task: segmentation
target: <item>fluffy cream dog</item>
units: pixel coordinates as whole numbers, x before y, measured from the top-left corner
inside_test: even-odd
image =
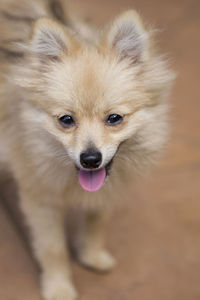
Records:
[[[126,177],[131,178],[135,173],[142,172],[155,161],[166,140],[168,134],[167,115],[168,106],[167,99],[174,76],[167,68],[165,63],[154,49],[151,32],[146,29],[136,11],[128,11],[119,16],[100,33],[95,33],[85,24],[67,18],[64,9],[58,1],[11,1],[1,1],[1,32],[0,47],[2,68],[7,77],[1,80],[0,115],[1,160],[6,161],[19,186],[21,207],[31,231],[33,249],[42,271],[41,278],[42,292],[45,300],[76,300],[77,294],[71,280],[66,242],[66,233],[64,229],[64,218],[70,206],[77,205],[85,216],[84,226],[75,232],[73,237],[78,260],[81,264],[103,272],[112,269],[115,263],[113,257],[104,249],[104,225],[112,205],[125,189]],[[19,48],[12,41],[21,43]]]

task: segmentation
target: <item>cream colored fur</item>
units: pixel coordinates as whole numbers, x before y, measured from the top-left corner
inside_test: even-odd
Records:
[[[116,18],[101,34],[96,31],[93,44],[91,38],[95,32],[85,24],[70,22],[68,26],[56,18],[50,10],[48,1],[24,1],[2,1],[1,10],[15,16],[12,21],[5,17],[0,20],[8,32],[10,43],[5,44],[3,37],[0,43],[4,50],[2,62],[6,76],[1,82],[0,109],[0,138],[2,158],[6,161],[19,186],[21,207],[31,231],[33,250],[42,270],[41,279],[42,293],[45,300],[76,300],[77,294],[71,281],[64,220],[70,206],[78,207],[85,216],[84,227],[76,229],[73,237],[78,259],[83,265],[102,271],[110,270],[115,264],[114,260],[104,247],[104,227],[113,204],[124,193],[126,180],[132,178],[138,173],[143,174],[147,168],[155,162],[166,141],[168,134],[168,105],[167,100],[174,75],[167,68],[166,64],[154,49],[151,32],[145,29],[137,12],[129,11]],[[114,161],[109,176],[100,191],[93,193],[84,192],[78,182],[75,165],[80,166],[79,157],[81,152],[88,147],[88,143],[93,143],[103,154],[102,167],[114,157]],[[62,128],[57,118],[65,114],[74,114],[78,125],[69,129]],[[119,126],[111,127],[105,125],[106,115],[117,112],[125,117]],[[17,20],[16,16],[30,18],[29,22]],[[5,55],[11,52],[9,58],[5,63]],[[21,45],[11,43],[21,40]],[[1,38],[6,34],[2,31]],[[17,23],[14,28],[12,22]]]

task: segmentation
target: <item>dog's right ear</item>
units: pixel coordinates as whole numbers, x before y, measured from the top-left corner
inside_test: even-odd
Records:
[[[111,25],[105,33],[103,39],[103,46],[114,51],[118,55],[121,60],[125,59],[129,59],[130,63],[133,64],[139,63],[143,61],[147,58],[148,54],[149,42],[149,34],[145,29],[143,25],[142,21],[140,17],[133,9],[129,11],[125,12],[118,16]]]
[[[54,21],[47,18],[42,18],[37,20],[34,26],[32,36],[28,46],[28,50],[33,54],[39,57],[43,58],[56,59],[60,58],[64,54],[69,55],[73,51],[79,47],[78,43],[71,33],[61,25]]]

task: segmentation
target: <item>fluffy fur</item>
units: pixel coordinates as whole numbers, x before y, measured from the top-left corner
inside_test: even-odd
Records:
[[[143,173],[157,158],[166,141],[168,134],[167,100],[174,75],[168,69],[162,58],[155,52],[151,32],[146,29],[137,13],[133,11],[125,12],[119,16],[100,33],[96,32],[84,23],[67,16],[64,1],[7,1],[1,1],[1,20],[0,55],[2,67],[7,78],[1,78],[0,119],[1,160],[6,161],[19,186],[21,207],[31,231],[34,252],[42,271],[41,278],[42,292],[45,300],[69,300],[76,299],[77,295],[71,280],[64,227],[64,218],[70,206],[77,205],[85,216],[84,226],[75,231],[73,237],[77,257],[81,264],[102,271],[110,270],[114,265],[114,260],[104,248],[104,225],[112,205],[124,190],[127,179],[133,178],[136,173]],[[79,156],[92,143],[103,155],[102,167],[113,158],[113,164],[108,177],[102,188],[96,194],[85,192],[79,185],[75,165],[81,168]],[[57,118],[65,114],[73,114],[78,124],[70,129],[62,128]],[[113,112],[124,116],[123,123],[113,127],[105,125],[105,118]]]

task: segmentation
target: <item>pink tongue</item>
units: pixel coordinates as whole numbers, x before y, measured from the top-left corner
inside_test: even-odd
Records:
[[[89,192],[95,192],[99,190],[103,184],[106,176],[106,173],[105,168],[102,168],[102,169],[94,171],[89,170],[91,171],[80,170],[78,176],[79,182],[83,189]]]

